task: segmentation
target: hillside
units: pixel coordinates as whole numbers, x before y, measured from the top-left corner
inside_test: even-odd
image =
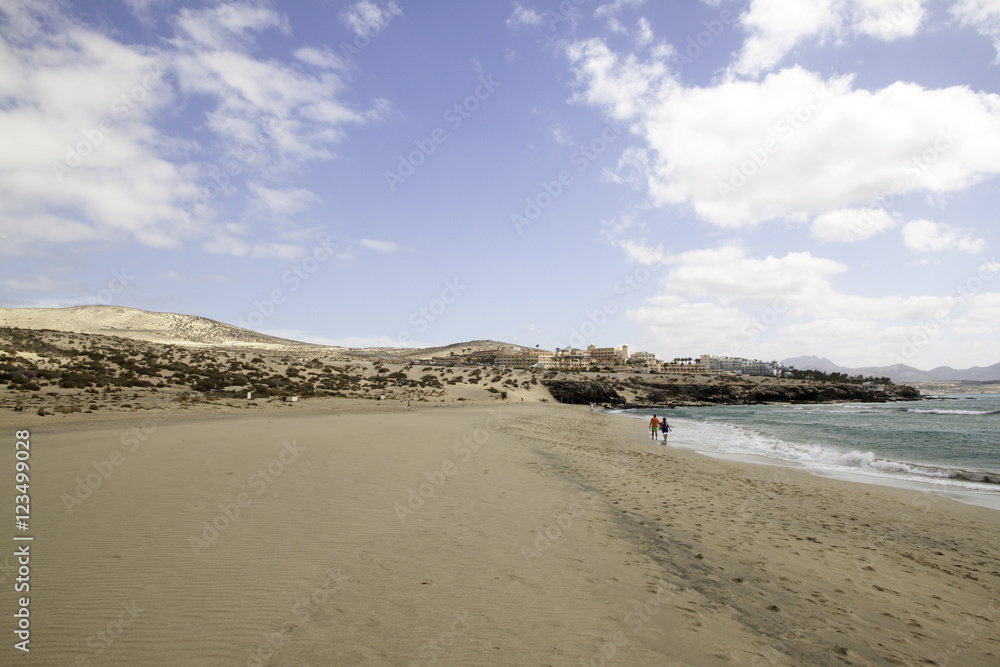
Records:
[[[300,345],[257,347],[225,345],[175,345],[110,335],[0,327],[0,409],[11,409],[41,418],[52,414],[130,412],[139,409],[203,406],[248,409],[284,404],[292,397],[379,404],[389,400],[409,404],[467,404],[557,401],[619,407],[765,403],[904,400],[916,398],[916,391],[906,387],[891,387],[884,393],[868,393],[860,385],[773,377],[742,377],[725,375],[608,373],[530,369],[505,369],[476,365],[416,364],[406,358],[358,358],[340,348]]]
[[[389,359],[405,361],[443,357],[478,351],[494,349],[507,344],[491,340],[477,340],[430,348],[402,348],[384,347],[348,348],[312,344],[266,335],[199,316],[151,311],[119,306],[104,306],[94,305],[63,308],[0,308],[0,327],[6,327],[40,331],[44,330],[120,337],[170,345],[240,347],[281,350],[292,349],[316,349],[358,359]]]
[[[0,308],[0,326],[14,328],[108,335],[167,344],[195,346],[309,346],[305,343],[265,335],[198,316],[148,311],[126,307],[94,305],[63,308]]]

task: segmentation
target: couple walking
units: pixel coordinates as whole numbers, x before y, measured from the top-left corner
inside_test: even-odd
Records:
[[[650,421],[651,437],[653,440],[657,440],[657,432],[661,430],[663,437],[663,442],[667,443],[667,435],[670,430],[669,425],[665,419],[661,421],[654,415]]]

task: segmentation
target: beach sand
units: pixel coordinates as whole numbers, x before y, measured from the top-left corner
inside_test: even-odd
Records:
[[[575,406],[529,403],[405,409],[388,402],[319,399],[250,411],[179,408],[45,418],[25,413],[0,415],[9,443],[0,503],[13,508],[13,433],[31,429],[31,527],[30,656],[13,649],[15,557],[0,555],[1,609],[8,624],[2,664],[65,665],[847,665],[995,665],[1000,663],[1000,513],[922,493],[828,479],[790,469],[719,460],[651,443],[643,422]]]

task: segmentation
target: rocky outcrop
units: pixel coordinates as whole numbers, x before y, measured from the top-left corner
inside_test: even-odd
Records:
[[[610,384],[586,380],[543,380],[542,384],[546,387],[554,398],[564,403],[577,404],[585,404],[594,403],[609,406],[615,406],[624,405],[627,401]]]
[[[628,381],[615,380],[604,382],[582,379],[565,379],[542,381],[553,397],[565,403],[586,404],[592,402],[606,406],[627,407],[654,407],[735,404],[861,402],[865,403],[919,399],[919,392],[913,387],[889,385],[884,392],[870,392],[859,384],[822,382],[754,383],[735,378],[718,379],[711,382],[676,382],[648,379],[633,378]]]
[[[893,400],[916,400],[920,394],[914,388],[906,386],[890,386],[883,392],[870,392],[858,384],[821,382],[767,386],[720,382],[704,384],[635,384],[636,404],[647,406],[684,405],[740,404],[792,403],[881,402]]]

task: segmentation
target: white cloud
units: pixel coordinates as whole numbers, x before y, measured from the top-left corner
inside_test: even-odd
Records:
[[[390,253],[399,251],[401,249],[399,245],[392,241],[386,241],[363,238],[358,241],[364,247],[383,253]]]
[[[662,245],[652,246],[645,242],[636,241],[625,239],[611,242],[613,245],[624,250],[629,261],[648,266],[655,266],[666,262],[669,258],[667,252],[663,249]]]
[[[644,0],[615,0],[614,2],[598,6],[595,12],[594,16],[605,21],[609,29],[613,32],[623,33],[627,30],[622,24],[618,18],[623,8],[629,5],[635,6],[643,4]]]
[[[748,11],[743,14],[740,24],[749,33],[734,68],[737,73],[756,75],[777,65],[787,52],[806,37],[823,34],[837,28],[839,18],[835,8],[835,0],[817,0],[810,2],[799,2],[795,0],[753,0]]]
[[[850,28],[855,31],[885,41],[890,41],[915,35],[919,29],[926,15],[922,0],[854,0],[851,4]]]
[[[340,13],[338,17],[345,26],[350,29],[358,36],[373,37],[386,28],[393,19],[403,13],[398,4],[392,0],[381,4],[377,3],[372,0],[361,0]]]
[[[400,117],[402,114],[391,101],[385,98],[377,98],[373,100],[372,106],[369,110],[365,112],[365,119],[372,123],[381,123],[395,117]]]
[[[748,257],[742,249],[732,246],[717,249],[688,251],[670,260],[671,269],[667,279],[667,294],[690,301],[705,298],[716,299],[724,305],[745,304],[768,304],[781,296],[792,302],[828,296],[832,291],[829,280],[832,276],[845,272],[848,267],[835,261],[816,257],[807,252],[790,253],[783,257],[769,256],[763,259]]]
[[[185,9],[174,44],[177,48],[176,65],[182,92],[207,96],[215,106],[208,111],[208,126],[224,143],[226,151],[239,151],[251,146],[258,150],[257,169],[265,163],[282,167],[296,165],[304,161],[332,157],[329,148],[343,137],[342,125],[363,122],[364,116],[336,98],[346,85],[332,70],[316,75],[302,73],[278,61],[260,59],[248,52],[254,41],[251,31],[284,27],[288,19],[258,9],[240,6],[223,14],[227,21],[220,26],[211,26],[211,22],[220,12],[218,8],[200,11]],[[298,55],[315,60],[322,54],[300,51]],[[264,147],[258,139],[262,133],[268,137]],[[242,20],[237,9],[248,13]]]
[[[321,201],[315,193],[304,189],[291,187],[280,189],[268,188],[256,183],[250,183],[248,187],[262,204],[265,213],[282,217],[287,216],[305,209]]]
[[[983,239],[973,239],[971,231],[963,234],[962,230],[954,226],[923,219],[918,219],[906,223],[902,229],[903,242],[908,248],[920,252],[937,252],[951,250],[973,253],[978,253],[984,251],[986,243]]]
[[[855,33],[886,41],[890,41],[915,34],[924,18],[923,0],[814,0],[808,3],[797,0],[752,0],[750,7],[741,17],[740,25],[749,33],[733,69],[738,74],[757,76],[779,64],[787,53],[807,39],[822,42],[828,39],[838,40]]]
[[[627,125],[642,143],[624,152],[618,179],[632,182],[641,177],[655,205],[690,205],[701,219],[723,226],[737,227],[760,222],[779,215],[800,219],[858,205],[890,204],[904,194],[919,192],[938,194],[960,191],[1000,171],[1000,95],[976,92],[962,86],[931,90],[900,81],[880,90],[855,89],[851,77],[825,78],[797,67],[770,74],[760,81],[728,80],[709,87],[685,87],[675,78],[665,60],[615,54],[600,39],[571,44],[566,50],[579,84],[575,100],[603,109],[613,119]]]
[[[783,256],[750,257],[741,249],[730,246],[713,249],[687,251],[671,258],[661,293],[646,300],[642,306],[628,311],[628,317],[639,325],[640,344],[668,355],[691,356],[706,353],[777,359],[807,354],[822,354],[846,365],[886,365],[904,355],[908,363],[919,364],[922,359],[936,358],[939,364],[945,359],[954,360],[955,341],[968,339],[973,331],[996,328],[996,316],[1000,309],[1000,294],[983,291],[983,286],[1000,272],[1000,267],[994,259],[970,269],[969,276],[977,279],[978,289],[961,297],[957,289],[942,295],[899,295],[863,296],[846,292],[836,286],[837,277],[848,274],[847,265],[806,253],[789,253]],[[906,345],[919,331],[925,342],[932,330],[931,340],[918,349]]]
[[[32,39],[0,40],[0,84],[6,100],[0,111],[0,136],[4,136],[6,150],[0,151],[0,230],[9,235],[0,252],[15,253],[52,243],[121,241],[131,237],[146,245],[171,248],[202,241],[212,253],[221,248],[220,238],[244,236],[253,229],[232,230],[222,224],[222,208],[249,210],[235,180],[266,175],[276,186],[257,198],[287,211],[292,201],[278,202],[278,195],[298,192],[281,184],[282,178],[308,160],[329,158],[345,127],[374,120],[341,101],[346,85],[333,71],[305,74],[302,65],[260,57],[255,45],[257,33],[267,29],[287,36],[291,29],[285,15],[252,3],[219,4],[203,10],[181,9],[175,19],[176,37],[148,46],[121,43],[91,27],[59,15],[38,13],[54,4],[23,1],[3,6],[18,15],[37,17]],[[242,239],[231,252],[247,256],[290,256],[291,250],[283,245]],[[176,117],[191,96],[208,111],[184,119],[203,133],[197,141],[177,128]],[[318,50],[298,50],[299,61],[318,66],[336,64]],[[385,114],[385,103],[375,102],[378,114]]]
[[[193,231],[178,222],[173,204],[183,188],[182,170],[160,155],[170,150],[170,142],[152,125],[159,112],[173,100],[173,91],[164,80],[165,58],[117,43],[83,27],[55,19],[30,41],[19,43],[0,42],[0,79],[7,102],[0,109],[0,133],[6,144],[0,155],[0,224],[11,236],[1,250],[15,253],[38,242],[83,242],[116,238],[127,233],[150,245],[172,246]]]
[[[636,27],[636,43],[641,46],[647,45],[653,41],[655,36],[648,20],[643,17],[638,20]]]
[[[294,56],[303,62],[314,66],[326,69],[339,70],[347,69],[349,65],[342,57],[327,50],[313,47],[303,47],[298,49],[294,52]]]
[[[287,17],[279,12],[259,5],[246,2],[220,3],[205,9],[181,8],[175,20],[176,27],[190,45],[212,51],[246,51],[253,45],[252,34],[274,29],[289,35],[291,31]]]
[[[994,0],[960,0],[952,8],[952,14],[959,19],[960,25],[974,28],[982,35],[992,39],[994,47],[997,51],[996,63],[1000,65],[1000,4]]]
[[[575,69],[576,80],[584,85],[583,91],[576,94],[574,99],[599,107],[604,107],[613,118],[620,121],[631,120],[645,112],[656,98],[663,98],[669,95],[672,89],[679,89],[680,85],[670,73],[670,69],[664,58],[641,61],[633,55],[622,57],[610,50],[601,39],[593,39],[583,42],[572,43],[566,47],[566,53]]]
[[[812,236],[823,242],[852,242],[864,240],[884,231],[896,227],[898,223],[885,209],[868,209],[840,209],[826,213],[816,218],[811,225]]]
[[[564,125],[560,123],[556,122],[551,129],[553,137],[557,144],[565,146],[576,146],[575,142],[573,141]]]
[[[540,13],[532,8],[526,8],[516,1],[512,15],[507,19],[506,24],[509,27],[517,27],[521,26],[530,27],[538,27],[545,19],[544,14]]]
[[[151,24],[151,20],[152,10],[156,9],[160,9],[169,5],[174,0],[124,0],[126,5],[128,5],[138,19],[147,24]]]

